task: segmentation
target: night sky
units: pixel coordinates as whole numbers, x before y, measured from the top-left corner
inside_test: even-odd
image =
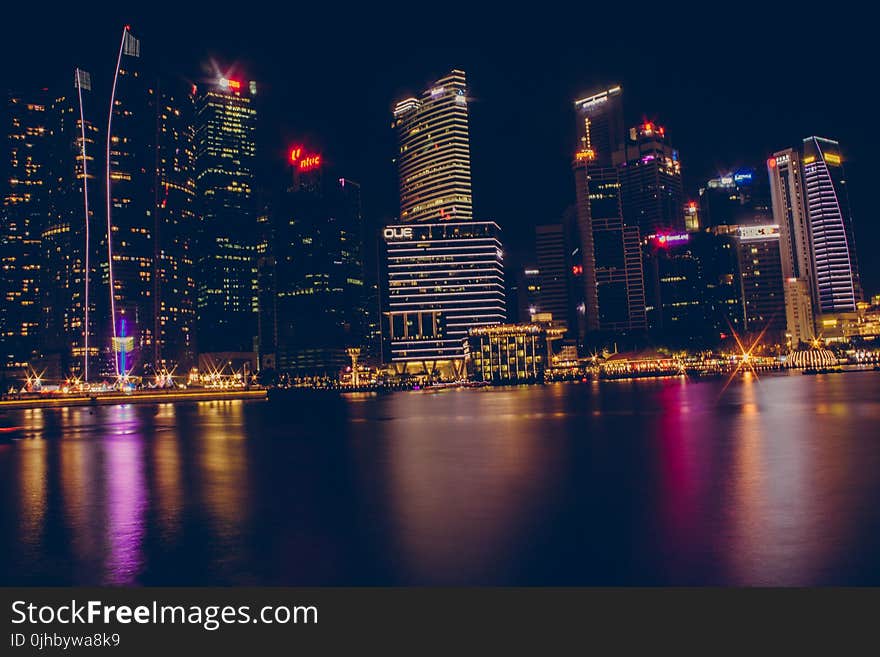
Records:
[[[812,134],[837,138],[844,148],[863,280],[867,293],[880,293],[880,259],[872,253],[880,233],[876,216],[870,160],[880,145],[880,132],[875,128],[876,64],[871,23],[837,3],[823,6],[821,16],[808,13],[807,5],[786,4],[778,9],[733,2],[671,11],[663,2],[641,11],[631,2],[618,14],[537,3],[523,14],[514,2],[495,11],[477,9],[466,3],[437,3],[424,13],[407,3],[393,3],[378,11],[326,2],[324,10],[289,2],[277,8],[254,2],[186,7],[182,3],[140,11],[102,10],[92,2],[78,5],[88,16],[25,2],[4,10],[0,47],[5,64],[2,87],[24,89],[68,82],[76,65],[91,71],[96,92],[106,95],[124,23],[141,39],[143,59],[158,72],[199,80],[212,57],[225,69],[235,65],[241,79],[259,81],[261,153],[268,168],[282,159],[290,142],[302,141],[319,151],[342,174],[363,183],[365,218],[376,226],[397,214],[397,187],[390,113],[394,100],[419,91],[450,68],[463,68],[469,77],[474,200],[477,217],[497,220],[504,230],[514,264],[527,257],[533,224],[556,221],[575,198],[569,161],[575,146],[573,100],[600,85],[619,82],[624,87],[624,106],[631,124],[645,117],[666,126],[671,143],[680,150],[686,189],[693,195],[703,179],[744,164],[762,166],[767,156]]]

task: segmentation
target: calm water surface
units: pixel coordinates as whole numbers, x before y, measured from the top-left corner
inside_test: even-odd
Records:
[[[0,446],[0,584],[80,585],[543,584],[700,584],[765,585],[880,584],[880,372],[747,377],[722,390],[724,382],[686,383],[677,379],[340,397],[319,394],[280,402],[219,402],[17,411],[7,419],[26,428],[23,439]]]

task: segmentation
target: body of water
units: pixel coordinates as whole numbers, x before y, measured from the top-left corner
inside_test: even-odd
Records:
[[[22,439],[0,446],[0,584],[38,585],[781,585],[880,584],[880,372],[815,375],[788,374],[696,383],[669,379],[345,396],[315,392],[267,402],[238,401],[9,411],[8,422],[25,427]]]

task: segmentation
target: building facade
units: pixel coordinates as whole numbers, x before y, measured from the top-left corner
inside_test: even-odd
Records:
[[[804,199],[809,222],[813,255],[814,299],[814,312],[822,314],[854,313],[858,302],[863,301],[842,156],[839,143],[833,140],[813,136],[804,140],[802,160],[803,172]]]
[[[508,324],[470,328],[466,342],[466,361],[469,378],[478,381],[501,385],[505,384],[542,383],[550,354],[548,339],[548,328],[540,323]]]
[[[98,271],[99,254],[96,249],[102,232],[101,222],[96,219],[95,208],[101,209],[100,164],[101,138],[99,129],[90,118],[95,112],[89,72],[76,69],[72,87],[55,95],[52,106],[53,117],[52,158],[53,179],[50,217],[42,233],[42,349],[44,356],[57,361],[61,375],[73,375],[88,380],[96,373],[100,353],[99,328],[103,325],[97,313],[100,290]]]
[[[324,167],[319,156],[313,156],[300,152],[291,163],[291,179],[271,211],[272,234],[267,255],[274,270],[270,275],[262,268],[260,281],[272,283],[273,288],[268,295],[261,289],[260,298],[269,304],[267,315],[261,307],[261,330],[267,333],[265,345],[269,349],[274,341],[274,361],[277,372],[295,376],[336,376],[350,361],[345,349],[362,347],[365,341],[367,320],[363,260],[363,225],[359,185],[354,181],[334,175]]]
[[[467,221],[473,219],[470,165],[466,76],[463,71],[453,70],[434,83],[417,98],[413,97],[398,102],[393,111],[393,126],[397,134],[399,151],[397,158],[399,177],[401,223],[448,221]]]
[[[630,129],[623,152],[618,151],[614,156],[619,172],[621,191],[621,206],[624,222],[628,226],[638,227],[643,235],[653,234],[666,231],[679,232],[684,231],[684,201],[680,162],[678,153],[668,142],[665,129],[650,122],[646,122]]]
[[[41,272],[41,233],[46,225],[50,211],[50,99],[47,92],[37,92],[29,95],[12,93],[8,95],[4,109],[3,124],[4,150],[2,160],[2,207],[0,217],[0,346],[4,367],[21,368],[40,352],[41,303],[40,294]]]
[[[388,296],[385,311],[389,360],[400,371],[416,371],[427,374],[440,371],[457,378],[463,374],[464,341],[472,327],[504,323],[506,319],[505,283],[500,228],[496,223],[472,221],[390,225],[384,229]]]
[[[256,83],[223,78],[198,86],[195,104],[195,177],[198,211],[200,215],[196,254],[197,290],[197,330],[200,352],[254,351],[257,337],[257,253],[258,233],[255,191],[255,171],[257,111],[255,107]]]
[[[787,324],[785,308],[784,285],[780,253],[779,225],[771,224],[739,227],[737,233],[744,314],[744,328],[749,334],[763,335],[766,342],[783,343]]]

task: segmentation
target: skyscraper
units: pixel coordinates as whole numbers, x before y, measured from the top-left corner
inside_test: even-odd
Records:
[[[384,309],[387,348],[382,350],[399,371],[458,378],[464,373],[464,346],[469,328],[506,321],[505,279],[499,225],[492,221],[473,221],[467,103],[465,72],[454,70],[434,83],[417,98],[411,97],[395,104],[392,127],[396,130],[399,150],[397,159],[400,195],[400,223],[383,228],[387,298]]]
[[[411,97],[397,103],[393,111],[393,126],[397,132],[399,149],[398,160],[401,222],[467,221],[473,219],[470,167],[467,96],[465,72],[453,70],[434,83],[417,98]]]
[[[308,154],[299,146],[291,151],[291,177],[272,211],[272,236],[269,246],[275,275],[261,278],[274,284],[273,293],[259,295],[272,309],[260,329],[267,334],[266,347],[274,341],[275,364],[277,371],[295,376],[335,376],[350,360],[346,353],[348,347],[361,347],[364,341],[366,320],[365,306],[366,296],[362,255],[363,229],[361,212],[360,187],[356,182],[335,175],[323,164],[321,156]]]
[[[780,252],[780,231],[776,224],[740,226],[737,232],[739,251],[741,282],[743,295],[745,330],[754,334],[764,333],[767,341],[783,341],[786,327],[784,288]]]
[[[645,293],[639,227],[625,225],[622,204],[620,171],[615,164],[624,143],[622,93],[618,85],[575,102],[580,145],[573,162],[577,198],[576,211],[583,271],[585,326],[586,332],[640,332],[647,328],[645,309]]]
[[[49,96],[45,90],[28,95],[10,94],[6,100],[3,122],[4,150],[2,160],[2,214],[0,218],[0,350],[4,365],[21,367],[39,353],[39,327],[41,323],[40,298],[41,233],[48,219],[50,175],[49,159],[51,131],[48,124],[50,119]]]
[[[619,171],[621,190],[621,203],[624,222],[627,226],[637,226],[643,236],[667,231],[678,232],[684,230],[684,202],[680,164],[678,152],[669,145],[664,128],[648,121],[630,129],[623,151],[617,151],[613,157]]]
[[[580,150],[585,153],[592,152],[594,161],[601,164],[610,164],[612,156],[623,147],[625,136],[625,127],[622,103],[622,89],[618,84],[609,88],[575,101],[575,109],[577,116],[577,136]]]
[[[183,83],[160,81],[156,91],[156,180],[154,278],[154,332],[156,336],[154,362],[156,366],[170,370],[177,366],[185,369],[194,363],[196,354],[195,327],[196,296],[195,273],[195,236],[197,225],[194,160],[194,100],[191,88]]]
[[[540,293],[539,312],[552,314],[554,324],[565,328],[571,324],[569,316],[571,306],[569,290],[570,270],[563,224],[546,224],[536,226],[535,235],[536,260],[540,285]]]
[[[391,362],[400,370],[431,375],[436,371],[448,377],[458,378],[463,374],[464,342],[471,327],[503,323],[506,318],[506,302],[500,228],[493,222],[470,221],[391,225],[383,229],[386,252],[388,297],[386,312]]]
[[[814,272],[814,312],[823,314],[852,313],[856,311],[856,303],[862,300],[862,294],[842,156],[839,143],[833,140],[812,136],[804,140],[802,156],[804,196],[811,236]]]
[[[104,343],[113,350],[111,372],[122,375],[153,358],[155,337],[153,292],[155,223],[155,92],[144,73],[140,56],[140,43],[126,26],[123,32],[112,89],[106,137],[106,210],[107,228],[103,240],[103,280],[110,295],[107,329],[104,335],[112,339]]]
[[[56,94],[52,103],[52,158],[51,213],[42,234],[42,351],[47,358],[56,358],[62,375],[74,374],[88,381],[95,373],[101,346],[98,336],[99,318],[96,311],[100,288],[97,275],[99,258],[96,248],[102,228],[94,213],[101,207],[99,156],[102,147],[99,128],[91,120],[96,110],[92,99],[91,78],[88,72],[76,68],[73,86]]]
[[[258,242],[254,188],[255,139],[257,112],[255,107],[256,83],[222,78],[199,87],[195,105],[195,177],[200,219],[197,256],[197,332],[200,352],[253,352],[257,334],[257,286],[256,247]]]
[[[780,258],[784,287],[787,333],[793,347],[797,347],[800,342],[810,342],[815,336],[815,320],[814,315],[815,283],[812,242],[812,234],[805,205],[801,157],[797,150],[790,148],[775,153],[767,162],[774,221],[780,228]]]

